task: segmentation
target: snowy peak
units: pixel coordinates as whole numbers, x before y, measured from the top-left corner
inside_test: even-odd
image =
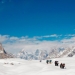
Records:
[[[62,50],[63,52],[64,48],[53,48],[49,51],[50,50],[43,50],[37,49],[33,51],[24,50],[24,49],[19,52],[17,56],[17,57],[28,60],[29,59],[35,59],[36,60],[41,59],[45,60],[43,59],[53,58],[60,57],[58,55]]]
[[[74,47],[69,48],[71,47],[65,48],[66,49],[62,51],[58,54],[59,56],[60,57],[71,57],[75,55],[75,47],[73,46]]]
[[[40,50],[38,49],[32,52],[33,51],[30,52],[29,50],[28,53],[25,49],[25,51],[23,50],[18,53],[17,57],[24,59],[27,59],[25,60],[30,59],[36,59],[34,60],[41,59],[47,59],[45,58],[49,55],[48,54],[46,50]]]
[[[75,54],[75,47],[68,53],[68,57],[73,57]]]
[[[60,48],[53,48],[49,50],[51,51],[47,50],[43,50],[37,49],[33,51],[29,50],[29,51],[24,49],[19,52],[17,56],[18,57],[22,59],[25,59],[27,60],[34,59],[36,60],[41,59],[39,60],[44,59],[42,60],[46,59],[55,58],[64,57],[68,57],[66,56],[71,57],[74,55],[75,55],[75,47],[64,47],[66,48],[62,47],[58,47]]]
[[[14,55],[10,53],[10,54],[5,51],[1,43],[0,44],[0,59],[9,58],[13,58],[14,56]]]

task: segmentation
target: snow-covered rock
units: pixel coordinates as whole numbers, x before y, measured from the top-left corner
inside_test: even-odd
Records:
[[[0,44],[0,59],[9,58],[13,58],[15,56],[13,54],[6,52],[1,43]]]

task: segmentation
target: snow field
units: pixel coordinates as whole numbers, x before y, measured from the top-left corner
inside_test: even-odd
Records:
[[[46,64],[46,60],[42,60],[42,62],[39,62],[39,60],[25,60],[16,58],[12,59],[0,59],[0,75],[75,75],[75,57],[67,57],[65,58],[58,58],[52,59],[52,64]],[[60,67],[59,66],[55,66],[54,63],[55,60],[59,61],[59,63],[65,63],[66,68],[64,69],[60,69]],[[11,64],[12,62],[13,64],[14,65]],[[8,64],[5,64],[6,63]]]

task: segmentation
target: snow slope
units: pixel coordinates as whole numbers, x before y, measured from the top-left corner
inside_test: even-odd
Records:
[[[27,60],[15,58],[13,59],[0,59],[0,75],[61,75],[59,74],[64,75],[75,75],[75,57],[68,57],[64,58],[58,58],[52,59],[52,64],[46,64],[46,60],[42,60],[42,62],[39,62],[39,60]],[[66,64],[66,68],[64,69],[60,69],[59,65],[58,67],[56,66],[54,66],[54,61],[57,60],[58,60],[60,64],[61,62]],[[11,65],[12,62],[14,65]]]

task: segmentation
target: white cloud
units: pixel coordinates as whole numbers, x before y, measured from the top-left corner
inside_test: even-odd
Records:
[[[56,40],[52,41],[43,40],[41,41],[36,37],[39,37],[40,38],[39,36],[31,38],[30,38],[27,36],[17,37],[13,36],[11,37],[8,35],[0,35],[0,43],[1,41],[3,45],[5,50],[12,53],[16,53],[23,49],[24,48],[27,50],[34,50],[38,49],[45,50],[50,50],[52,48],[57,47],[55,48],[60,47],[74,46],[75,44],[75,37],[71,37],[70,39],[63,39],[60,41]],[[41,39],[43,38],[54,37],[59,37],[63,35],[59,35],[53,34],[54,35],[41,36]]]
[[[49,35],[41,36],[36,36],[33,38],[37,39],[48,38],[52,38],[53,37],[58,38],[56,37],[61,37],[63,35],[52,34],[53,35]]]
[[[10,40],[19,40],[19,38],[17,37],[12,36],[14,37],[10,37]]]
[[[52,35],[49,36],[51,37],[58,37],[60,35],[54,34]]]
[[[75,43],[75,37],[72,37],[68,39],[63,39],[62,42],[65,43]]]
[[[0,42],[3,42],[9,39],[9,35],[0,35]]]
[[[64,36],[71,37],[75,37],[75,34],[69,34],[67,35]]]

